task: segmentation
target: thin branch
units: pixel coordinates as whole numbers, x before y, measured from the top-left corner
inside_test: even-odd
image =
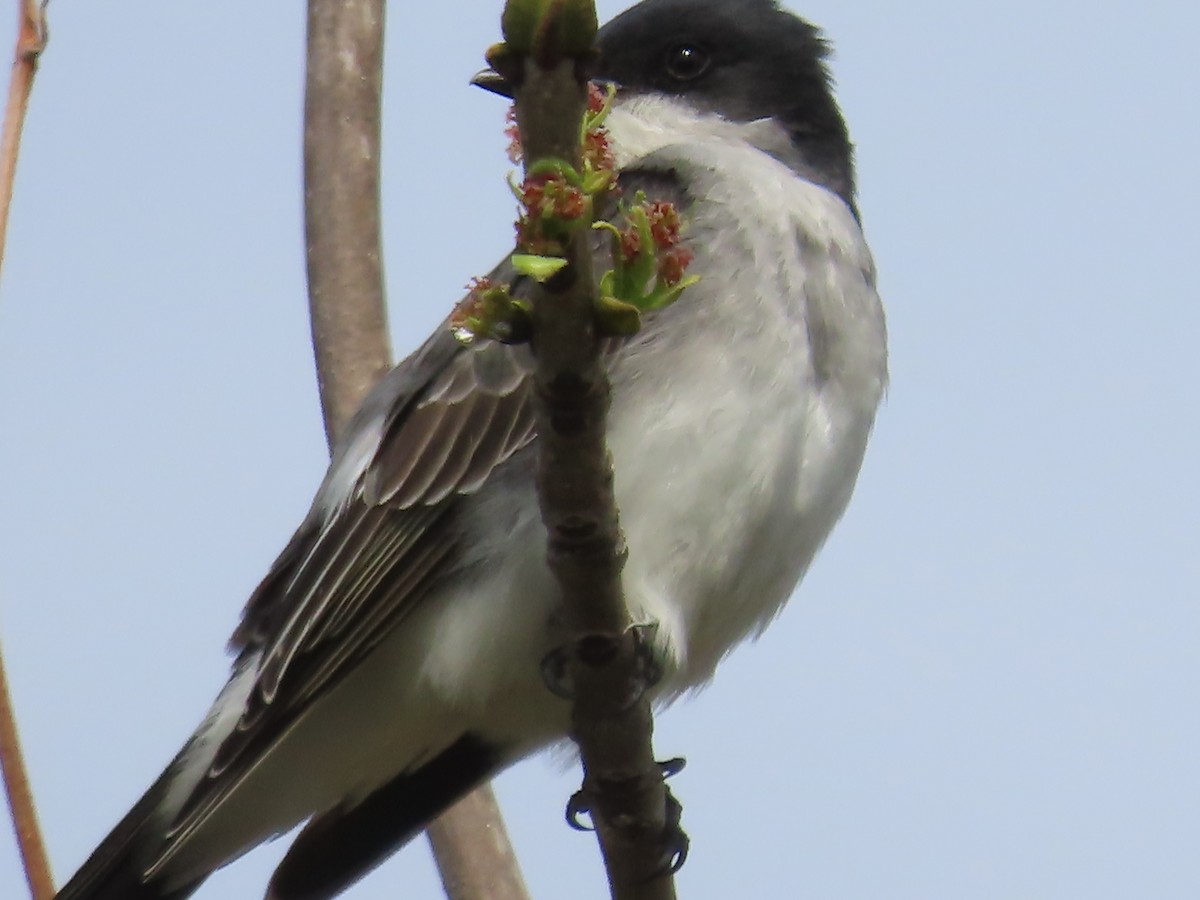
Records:
[[[330,445],[367,393],[391,365],[383,289],[379,192],[380,106],[382,87],[384,0],[309,0],[305,134],[305,213],[309,293],[313,339],[327,439]],[[430,827],[428,834],[450,900],[529,900],[490,785],[475,790]]]
[[[0,265],[2,265],[7,233],[7,226],[21,136],[33,80],[40,56],[48,41],[48,31],[43,6],[33,0],[18,0],[19,6],[18,34],[0,145]]]
[[[304,153],[306,250],[312,333],[328,444],[332,444],[367,392],[391,366],[383,287],[379,191],[380,115],[384,18],[384,0],[309,0]]]
[[[49,861],[39,826],[28,775],[20,747],[15,714],[7,682],[2,655],[0,653],[0,766],[22,863],[33,900],[51,900],[55,893]],[[20,141],[33,80],[40,55],[46,45],[48,35],[44,9],[33,0],[20,0],[18,34],[0,145],[0,266],[6,245],[7,228]]]
[[[529,900],[529,894],[503,823],[497,802],[490,786],[485,786],[464,797],[456,806],[433,822],[427,830],[447,897],[453,900]]]
[[[29,781],[19,743],[16,720],[2,660],[0,655],[0,766],[3,770],[4,782],[21,859],[33,900],[52,900],[55,893],[49,861],[41,834]]]
[[[596,826],[614,900],[674,900],[674,879],[664,868],[672,856],[667,795],[651,744],[653,723],[642,650],[624,598],[621,577],[626,551],[613,492],[613,472],[604,432],[611,393],[595,327],[597,301],[588,228],[575,230],[566,254],[570,265],[535,293],[533,319],[539,455],[536,479],[542,516],[549,535],[548,562],[562,592],[565,617],[575,639],[567,649],[568,670],[573,688],[572,729],[585,771],[582,795]],[[563,47],[537,44],[565,34],[589,18],[581,0],[545,5],[535,32],[533,53],[524,57],[522,77],[515,93],[516,115],[526,167],[545,159],[561,159],[580,167],[580,129],[586,101],[586,56],[563,59]],[[513,8],[531,4],[510,0],[505,19],[518,24],[527,18]],[[594,35],[594,7],[589,16]]]

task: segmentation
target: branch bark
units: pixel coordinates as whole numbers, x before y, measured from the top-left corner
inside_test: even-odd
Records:
[[[48,30],[43,7],[34,0],[18,0],[18,34],[6,106],[2,137],[0,137],[0,265],[2,265],[7,233],[7,227],[20,142],[33,81],[40,56],[48,40]]]
[[[385,311],[382,267],[379,186],[384,0],[309,0],[304,146],[306,251],[312,333],[327,442],[331,446],[368,391],[392,366]],[[529,900],[492,788],[480,787],[431,825],[427,832],[449,900]]]
[[[48,857],[39,826],[28,775],[20,746],[15,714],[5,672],[2,653],[0,653],[0,767],[22,864],[33,900],[52,900],[55,892]],[[18,0],[18,34],[0,145],[0,267],[3,263],[9,214],[21,135],[37,65],[48,38],[44,9],[34,0]]]
[[[548,563],[562,591],[565,619],[574,637],[567,649],[567,666],[574,692],[572,728],[584,768],[582,797],[595,823],[614,900],[674,900],[674,877],[663,868],[671,858],[667,793],[651,745],[653,724],[644,658],[620,583],[626,552],[613,490],[614,475],[604,434],[611,392],[595,327],[596,291],[588,228],[575,230],[566,254],[570,264],[535,293],[532,340],[537,366],[539,460],[536,479],[542,516],[548,532]],[[516,115],[526,167],[552,157],[580,166],[580,131],[587,91],[583,59],[566,59],[546,69],[528,55],[515,93]],[[557,28],[544,19],[536,34],[553,34]]]
[[[40,830],[27,772],[20,747],[15,716],[2,659],[0,657],[0,766],[3,770],[5,787],[18,846],[32,900],[52,900],[55,893],[48,857]]]
[[[446,896],[452,900],[531,900],[505,827],[491,786],[484,786],[470,793],[428,827],[427,833],[434,852]]]
[[[304,159],[306,248],[311,327],[327,441],[331,446],[366,394],[391,366],[382,273],[379,185],[384,0],[308,0]]]

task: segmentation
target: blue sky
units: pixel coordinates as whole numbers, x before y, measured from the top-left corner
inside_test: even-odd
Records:
[[[1195,7],[1174,3],[812,3],[796,6],[834,39],[840,97],[859,148],[860,201],[890,319],[893,381],[851,509],[787,610],[762,640],[729,658],[711,689],[659,718],[658,753],[690,759],[676,783],[694,851],[680,878],[681,897],[775,896],[831,900],[1200,897],[1200,655],[1198,421],[1194,371],[1200,307],[1193,274],[1200,194]],[[227,673],[222,648],[245,599],[306,509],[326,459],[305,318],[299,148],[304,28],[300,4],[129,2],[115,7],[57,2],[23,148],[0,305],[0,630],[56,875],[64,880],[156,775],[202,714]],[[488,270],[511,241],[501,103],[465,84],[498,32],[499,0],[392,5],[386,77],[385,246],[394,346],[407,353],[448,310],[469,276]],[[497,785],[535,897],[605,897],[594,842],[564,827],[559,813],[579,776],[551,760],[530,760]],[[440,896],[426,847],[416,842],[348,894],[355,899]],[[259,897],[283,842],[258,850],[211,879],[199,898]],[[0,897],[23,895],[12,843],[0,839]]]

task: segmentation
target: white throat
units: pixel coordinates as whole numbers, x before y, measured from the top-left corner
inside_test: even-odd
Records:
[[[748,148],[758,150],[788,168],[799,178],[834,192],[829,173],[823,173],[806,159],[784,128],[771,118],[762,118],[744,122],[731,121],[715,113],[703,110],[678,99],[664,95],[639,94],[622,100],[619,94],[607,122],[618,169],[626,167],[643,157],[670,146],[702,144],[717,152],[723,148],[744,151]]]

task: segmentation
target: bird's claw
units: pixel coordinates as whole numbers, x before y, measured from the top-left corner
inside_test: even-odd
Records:
[[[590,818],[591,810],[591,803],[582,787],[570,797],[566,806],[565,815],[567,823],[573,830],[586,832],[594,830],[594,826],[586,824],[580,821],[580,816],[587,814]]]
[[[663,761],[656,762],[664,781],[672,777],[682,771],[686,766],[686,759],[683,757],[676,757]]]
[[[666,807],[661,842],[662,853],[655,867],[647,877],[646,881],[673,875],[678,872],[687,859],[690,845],[690,838],[681,826],[682,816],[682,805],[664,785]],[[565,812],[565,818],[568,826],[577,831],[594,831],[595,827],[580,820],[583,815],[592,815],[592,801],[586,787],[582,787],[569,798]],[[686,761],[681,756],[656,763],[663,781],[679,773],[685,767]]]
[[[663,854],[656,870],[650,877],[651,879],[676,874],[686,862],[690,845],[690,838],[681,826],[682,814],[682,806],[669,789],[665,789],[666,799],[666,815],[662,842]],[[682,768],[683,759],[676,759],[660,766],[678,762]],[[680,769],[676,769],[668,775],[664,768],[664,779]]]

